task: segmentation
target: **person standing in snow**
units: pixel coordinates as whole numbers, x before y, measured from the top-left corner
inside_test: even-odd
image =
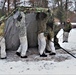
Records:
[[[54,24],[54,20],[51,14],[50,10],[47,11],[48,16],[47,27],[46,26],[47,37],[47,41],[46,52],[50,53],[50,55],[55,55],[56,53],[54,45],[54,29],[53,31]]]
[[[5,59],[6,57],[6,48],[4,35],[4,24],[5,26],[4,22],[0,22],[0,47],[1,59]]]
[[[5,25],[3,21],[1,21],[0,22],[0,49],[1,59],[7,58],[6,57],[6,48],[4,35],[4,25]],[[1,11],[3,8],[5,1],[6,0],[0,0],[0,17],[3,15],[1,14],[4,12]],[[0,18],[0,20],[2,19]]]
[[[21,56],[21,58],[27,58],[26,54],[28,46],[27,37],[27,35],[25,23],[25,14],[24,13],[20,11],[16,11],[14,15],[13,16],[16,22],[16,27],[18,28],[19,32],[20,45],[16,53],[18,56]]]
[[[46,42],[46,36],[44,35],[46,31],[46,27],[47,19],[47,14],[43,12],[38,12],[36,16],[36,19],[38,23],[38,46],[40,57],[47,57],[46,53],[45,55]]]
[[[69,33],[72,28],[72,26],[70,22],[70,19],[67,19],[67,22],[64,23],[63,31],[64,29],[63,36],[63,43],[66,42],[68,42],[68,39]]]

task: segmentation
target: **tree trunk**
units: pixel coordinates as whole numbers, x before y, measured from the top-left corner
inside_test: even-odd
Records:
[[[9,12],[9,4],[10,4],[9,0],[8,1],[8,14]]]
[[[16,10],[16,0],[14,0],[14,6]]]
[[[68,7],[68,0],[66,0],[65,10],[66,12],[66,19],[67,21],[67,17]]]

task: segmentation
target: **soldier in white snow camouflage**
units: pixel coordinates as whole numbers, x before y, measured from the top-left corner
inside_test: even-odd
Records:
[[[28,46],[27,37],[26,31],[25,20],[25,14],[23,12],[17,11],[13,16],[16,21],[16,27],[18,28],[19,32],[20,45],[16,53],[18,55],[22,57],[20,58],[27,58],[26,54]]]
[[[1,56],[0,54],[1,59],[7,58],[6,57],[6,48],[4,35],[4,25],[5,25],[3,21],[1,24],[0,22],[0,52]]]

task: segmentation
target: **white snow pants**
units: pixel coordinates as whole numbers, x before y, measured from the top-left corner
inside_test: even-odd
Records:
[[[1,35],[0,38],[0,50],[1,58],[6,58],[6,51],[5,40]]]
[[[47,50],[52,52],[55,53],[56,53],[55,49],[54,44],[53,42],[49,40],[47,44]]]
[[[39,35],[38,33],[38,40],[39,52],[41,56],[45,50],[46,46],[46,39],[44,35],[44,33],[40,33]]]
[[[68,41],[69,32],[63,32],[63,41]]]
[[[20,45],[17,51],[17,52],[21,53],[22,58],[24,56],[26,56],[27,49],[28,47],[27,36],[23,36],[25,37],[19,37],[20,41]]]

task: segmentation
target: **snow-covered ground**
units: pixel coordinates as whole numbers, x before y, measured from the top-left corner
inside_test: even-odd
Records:
[[[69,50],[76,50],[76,29],[72,29],[69,34],[68,43],[62,43],[63,39],[63,29],[61,29],[57,36],[59,39],[59,43],[61,46],[62,47]]]
[[[32,74],[39,75],[43,75],[41,74],[46,75],[44,74],[49,75],[55,74],[60,75],[65,74],[65,75],[69,74],[73,75],[74,74],[75,75],[76,73],[76,59],[69,59],[71,60],[67,60],[63,62],[59,62],[58,64],[58,62],[50,61],[41,61],[33,62],[35,61],[27,62],[26,61],[24,62],[20,61],[16,62],[15,61],[11,62],[7,62],[7,61],[0,60],[0,74],[9,74],[7,75],[11,74],[9,75],[13,74],[17,74],[15,75],[19,74],[23,74],[34,75]]]
[[[37,55],[35,55],[35,54],[28,57],[28,58],[32,57],[31,58],[33,57],[35,59],[31,61],[25,60],[27,59],[22,59],[15,55],[14,54],[12,51],[10,54],[10,51],[7,55],[7,59],[3,60],[0,60],[0,75],[2,74],[6,75],[5,74],[9,75],[14,74],[18,75],[19,74],[23,74],[21,75],[25,74],[28,75],[26,74],[31,75],[55,75],[53,74],[60,75],[76,75],[76,59],[72,57],[66,53],[61,50],[57,50],[57,52],[56,56],[48,56],[48,57],[44,59],[45,58],[41,58]],[[72,29],[69,36],[71,37],[69,37],[69,41],[68,43],[64,43],[63,45],[62,40],[62,36],[61,36],[63,31],[61,30],[62,31],[58,34],[59,40],[59,42],[63,48],[67,49],[69,52],[69,49],[72,54],[72,51],[75,56],[76,54],[76,29]],[[16,56],[17,62],[15,59]]]

